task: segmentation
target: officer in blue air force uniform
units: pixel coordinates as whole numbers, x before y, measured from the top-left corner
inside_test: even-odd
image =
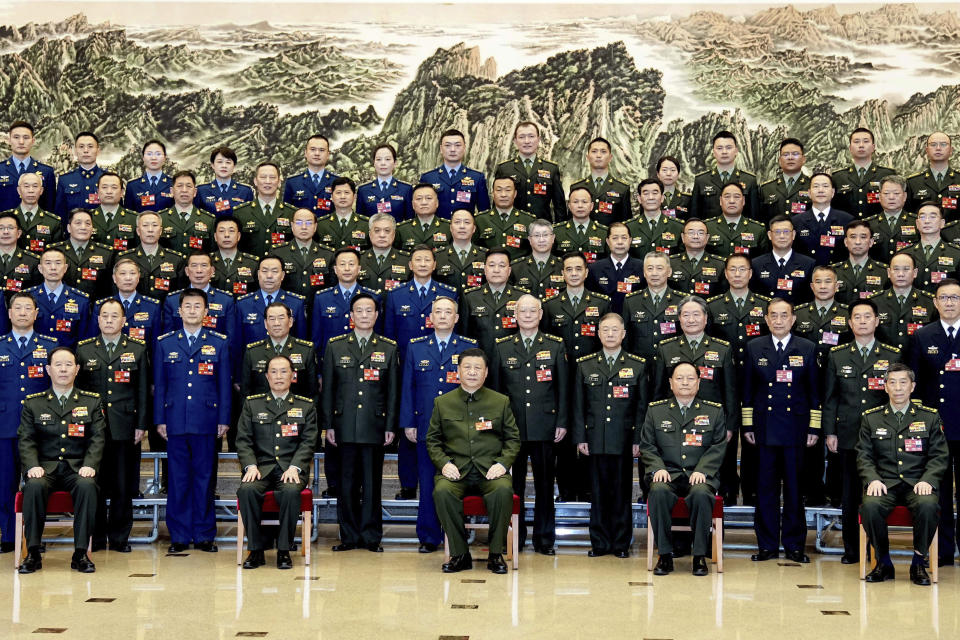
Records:
[[[4,162],[0,164],[0,211],[14,209],[21,201],[17,188],[19,177],[26,173],[35,173],[42,179],[43,193],[39,203],[41,208],[50,212],[54,211],[56,188],[56,180],[53,168],[34,159],[30,154],[35,142],[33,124],[23,121],[16,121],[10,124],[8,131],[11,156]]]
[[[75,150],[78,166],[71,171],[60,176],[57,183],[56,200],[54,211],[65,223],[68,212],[76,208],[84,208],[91,209],[99,205],[98,189],[97,185],[104,170],[96,164],[99,151],[99,142],[96,136],[90,132],[80,132],[75,139]]]
[[[38,311],[36,303],[32,296],[25,292],[17,292],[11,296],[9,304],[9,318],[13,329],[0,338],[0,396],[0,537],[0,553],[12,552],[14,548],[14,496],[20,485],[20,467],[17,434],[23,399],[28,395],[41,392],[48,388],[50,383],[46,373],[49,354],[57,345],[56,339],[41,335],[35,331],[34,326]]]
[[[167,158],[165,145],[157,139],[151,139],[144,143],[141,150],[144,172],[142,176],[127,183],[123,203],[124,208],[137,212],[147,210],[160,211],[173,206],[174,200],[172,191],[173,182],[170,176],[162,171]]]
[[[327,343],[331,338],[347,333],[352,330],[350,316],[350,302],[355,294],[362,291],[373,296],[379,308],[381,301],[380,296],[373,291],[357,284],[360,268],[360,254],[355,249],[344,247],[336,251],[334,257],[334,271],[337,277],[337,285],[320,291],[315,294],[313,303],[310,336],[315,346],[319,359],[323,356]],[[379,326],[374,330],[379,332]]]
[[[376,174],[371,182],[362,185],[358,188],[356,209],[358,214],[368,217],[378,213],[388,213],[398,222],[415,217],[412,207],[412,185],[396,180],[393,173],[396,166],[396,149],[390,144],[381,144],[373,152],[373,163]]]
[[[422,554],[435,551],[444,540],[433,500],[434,478],[437,471],[427,451],[426,439],[435,398],[460,386],[458,367],[460,353],[477,345],[476,341],[455,334],[453,330],[458,318],[456,301],[441,296],[434,301],[431,314],[434,334],[413,340],[409,345],[403,365],[401,402],[398,425],[403,432],[402,436],[417,443],[417,467],[420,495],[416,528]]]
[[[289,176],[284,183],[283,201],[297,208],[309,208],[319,216],[330,214],[334,209],[331,201],[332,183],[338,176],[326,168],[330,155],[330,146],[326,136],[314,135],[307,140],[304,155],[307,165],[306,169],[298,174]]]
[[[39,331],[57,338],[59,345],[74,347],[78,341],[94,335],[95,331],[91,324],[91,312],[88,294],[63,284],[62,280],[67,268],[65,257],[61,251],[54,249],[47,249],[41,258],[39,268],[44,277],[43,283],[28,290],[34,297],[37,302],[39,313],[36,326]]]
[[[484,173],[463,166],[463,160],[466,150],[465,136],[459,131],[451,129],[441,133],[440,148],[444,163],[439,167],[421,175],[419,182],[433,185],[438,194],[439,204],[437,215],[448,221],[456,209],[465,209],[473,213],[490,210],[491,203]]]
[[[180,296],[180,310],[184,329],[162,335],[157,342],[154,361],[154,420],[159,434],[167,439],[168,459],[168,497],[166,519],[171,538],[170,553],[183,552],[191,542],[200,550],[211,552],[218,550],[215,544],[216,527],[214,501],[217,438],[226,434],[230,423],[231,383],[231,364],[227,336],[204,328],[201,323],[208,310],[206,296],[202,291],[189,289]]]
[[[257,271],[259,290],[240,297],[236,302],[236,310],[239,326],[238,336],[231,335],[230,339],[241,348],[247,345],[267,337],[264,321],[264,311],[271,302],[281,302],[291,309],[294,324],[291,334],[305,340],[308,336],[308,328],[306,320],[303,296],[280,289],[280,284],[285,274],[282,261],[278,258],[271,257],[262,259]]]

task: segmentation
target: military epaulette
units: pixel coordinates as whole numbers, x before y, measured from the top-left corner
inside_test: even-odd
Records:
[[[146,341],[142,339],[130,336],[126,336],[126,338],[125,339],[140,345],[146,345]]]
[[[674,336],[666,339],[662,340],[661,340],[659,344],[665,344],[669,343],[676,342],[679,340],[680,336]]]
[[[767,296],[762,294],[756,293],[757,294],[752,294],[754,295],[759,299],[769,303],[774,299],[770,296]]]
[[[293,397],[307,403],[312,403],[313,401],[312,399],[307,397],[294,394],[293,393]]]
[[[669,399],[664,399],[655,401],[649,403],[649,406],[659,406],[664,405],[669,402]]]
[[[112,296],[108,296],[95,301],[94,304],[97,308],[109,300],[113,299],[117,299]]]
[[[925,171],[920,171],[922,172],[917,172],[911,175],[907,176],[907,180],[924,175]]]
[[[211,291],[219,293],[230,298],[232,298],[232,294],[231,294],[225,290],[214,287],[211,287]]]
[[[91,241],[87,244],[91,244],[104,250],[109,251],[113,251],[112,246],[102,243],[95,241]]]
[[[494,343],[498,344],[515,339],[515,335],[511,334],[512,335],[507,335],[496,339]]]
[[[610,297],[602,293],[592,291],[588,291],[591,296],[599,298],[603,300],[609,301]],[[635,293],[641,293],[639,292],[632,292]],[[631,294],[628,294],[628,298]]]
[[[161,340],[169,336],[176,334],[178,332],[175,330],[166,333],[157,337],[158,340]]]
[[[394,346],[398,343],[394,340],[388,337],[380,335],[378,335],[378,339],[383,341]]]
[[[425,336],[421,336],[413,339],[409,342],[413,343],[425,341],[431,338],[433,336],[427,335]]]
[[[476,287],[471,287],[464,290],[463,293],[464,295],[471,292],[479,290],[483,288],[482,286],[474,286]]]
[[[618,184],[629,187],[626,183],[618,179],[608,175],[608,179],[614,184]]]
[[[256,394],[247,396],[246,399],[250,400],[253,399],[258,399],[266,397],[266,393],[259,393],[261,394]]]
[[[95,337],[85,339],[81,340],[77,343],[77,346],[80,346],[88,344],[95,342],[97,338]]]
[[[255,347],[263,346],[268,341],[265,339],[257,341],[250,343],[246,346],[248,350],[249,349]]]
[[[35,398],[42,397],[48,392],[44,391],[42,392],[35,393],[26,395],[26,399],[31,399]]]
[[[78,390],[78,393],[83,396],[89,397],[100,398],[100,394],[93,392],[82,390]]]
[[[865,411],[864,410],[864,415],[867,415],[878,412],[883,410],[887,405],[880,405],[880,406],[869,409]]]
[[[522,287],[514,285],[509,287],[524,294],[530,294],[529,290],[523,287]]]
[[[441,282],[435,281],[434,280],[434,284],[439,288],[445,289],[450,291],[452,292],[456,292],[456,288],[447,284]]]
[[[722,404],[712,401],[701,399],[700,402],[709,406],[711,406],[717,408],[722,408]]]
[[[89,299],[89,294],[86,292],[78,289],[74,289],[71,293],[71,296],[75,294],[83,297]]]
[[[287,291],[283,292],[287,295],[294,296],[292,297],[298,298],[301,300],[305,300],[305,296],[294,292]]]
[[[881,342],[880,345],[885,348],[894,352],[898,353],[902,350],[900,348],[895,346],[884,343]]]
[[[369,217],[365,216],[364,215],[355,213],[354,215],[361,220],[368,221],[369,219]]]
[[[699,178],[702,176],[707,176],[712,175],[716,173],[716,169],[712,170],[705,171],[695,175],[695,179]]]
[[[925,290],[917,289],[913,289],[922,296],[925,296],[932,300],[935,298],[934,294]]]
[[[29,250],[25,249],[21,250],[22,254],[39,259],[39,255]]]
[[[167,297],[169,297],[168,298],[173,296],[182,294],[186,289],[187,288],[183,288],[176,290],[169,293]]]
[[[458,336],[458,338],[469,344],[477,345],[478,344],[477,340],[464,336]]]
[[[706,299],[706,301],[708,304],[721,299],[726,295],[724,294],[718,294],[713,296]]]
[[[351,334],[347,333],[349,334],[342,334],[337,336],[331,337],[328,341],[328,343],[331,343],[337,341],[343,340],[348,338]]]
[[[551,334],[545,333],[541,333],[541,334],[544,338],[544,339],[559,343],[563,342],[562,338]]]
[[[216,331],[210,330],[208,330],[211,335],[218,337],[224,340],[228,339],[227,335]]]
[[[850,347],[849,343],[845,344],[840,344],[833,346],[830,348],[830,352],[837,352],[843,350],[844,350]]]
[[[807,303],[803,303],[796,305],[795,310],[796,311],[800,311],[798,310],[812,308],[814,304],[813,302],[805,302]]]
[[[597,357],[595,353],[579,357],[576,361],[578,363]]]
[[[401,221],[402,222],[397,223],[396,227],[408,226],[412,226],[413,223],[416,218],[412,218],[414,219],[409,219]]]
[[[291,336],[293,343],[303,346],[309,346],[311,347],[315,345],[310,341],[294,337]]]
[[[127,249],[127,250],[120,253],[118,257],[125,257],[129,255],[135,254],[138,250],[138,248],[130,248],[132,249]]]
[[[244,252],[238,252],[237,254],[238,258],[247,258],[251,260],[259,262],[259,258],[256,256],[252,254]]]
[[[680,193],[681,196],[692,196],[692,192],[684,191],[681,190]]]
[[[938,413],[938,410],[934,408],[921,404],[923,403],[918,403],[919,408],[920,408],[932,413]]]
[[[730,342],[720,338],[714,337],[710,337],[710,340],[718,343],[725,346],[730,346]]]
[[[562,293],[558,291],[558,292],[552,294],[543,299],[543,302],[547,302],[554,299],[559,297]]]
[[[178,251],[171,249],[166,249],[163,251],[170,253],[171,253],[181,258],[186,258],[185,254],[182,253]]]
[[[779,178],[775,178],[766,182],[761,185],[761,188],[768,186],[766,185],[774,184],[778,183],[780,180]]]
[[[631,358],[637,361],[645,363],[647,359],[643,357],[635,354],[629,353],[625,353],[624,355],[629,358]]]
[[[838,262],[831,263],[827,266],[834,269],[834,270],[838,270],[844,265],[842,264],[846,261],[836,261]]]
[[[51,342],[58,343],[58,339],[57,338],[53,336],[49,336],[35,333],[35,336],[41,338],[51,341]]]

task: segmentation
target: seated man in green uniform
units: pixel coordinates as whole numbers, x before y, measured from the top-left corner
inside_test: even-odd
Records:
[[[238,424],[237,451],[243,475],[237,493],[240,512],[247,531],[249,553],[243,565],[243,569],[253,569],[265,564],[260,522],[265,493],[272,490],[279,508],[279,527],[277,541],[277,569],[292,569],[292,561],[289,551],[293,542],[300,506],[300,494],[308,483],[318,432],[317,413],[314,399],[292,394],[293,364],[287,355],[275,355],[267,363],[266,377],[270,388],[268,393],[249,396],[245,399]]]
[[[681,361],[673,367],[669,380],[673,398],[657,401],[649,406],[641,432],[640,449],[644,467],[652,476],[648,498],[651,526],[660,552],[654,575],[665,575],[673,571],[672,510],[679,497],[684,497],[690,512],[690,523],[693,534],[693,575],[707,576],[708,569],[705,559],[708,547],[711,517],[719,481],[719,470],[724,457],[727,437],[722,405],[697,398],[701,380],[698,368],[690,361]]]
[[[460,353],[458,369],[460,387],[435,399],[426,440],[427,452],[440,474],[435,481],[433,496],[439,520],[449,540],[451,559],[441,567],[446,574],[473,568],[467,544],[463,518],[463,497],[469,494],[482,494],[489,517],[489,552],[487,568],[494,573],[505,574],[507,569],[502,557],[513,504],[513,484],[508,472],[520,449],[520,437],[508,396],[483,387],[488,373],[488,358],[481,349],[473,348]]]
[[[870,542],[876,550],[877,566],[865,578],[867,582],[879,582],[896,577],[890,556],[886,518],[898,504],[908,506],[913,520],[913,557],[909,576],[916,585],[930,586],[930,580],[925,568],[927,551],[937,529],[939,518],[939,498],[936,491],[948,466],[949,454],[940,416],[936,410],[911,401],[910,397],[916,386],[914,370],[902,363],[891,363],[885,377],[885,387],[890,403],[866,411],[862,417],[857,450],[857,464],[866,492],[860,509],[861,521]]]

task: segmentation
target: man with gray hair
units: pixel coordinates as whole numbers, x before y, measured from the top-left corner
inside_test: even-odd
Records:
[[[541,300],[551,297],[559,292],[563,284],[562,260],[552,254],[555,237],[552,225],[547,220],[539,219],[529,224],[528,238],[532,252],[530,256],[513,261],[511,268],[511,279],[514,284],[530,292]]]
[[[459,296],[466,289],[482,285],[484,278],[484,260],[486,249],[474,245],[472,240],[476,230],[474,215],[466,209],[458,209],[452,213],[449,225],[452,242],[446,249],[436,249],[436,263],[435,276],[438,281],[455,288]]]
[[[381,296],[399,286],[410,278],[409,264],[410,254],[393,247],[396,235],[396,220],[388,213],[380,212],[370,217],[368,238],[372,247],[361,253],[359,283],[363,286],[374,291]]]
[[[624,301],[622,314],[627,328],[629,351],[649,360],[653,359],[658,344],[668,338],[676,336],[678,332],[678,305],[684,294],[669,288],[668,282],[672,272],[669,255],[656,251],[647,252],[643,260],[643,272],[647,285],[645,289],[628,294]]]
[[[879,198],[882,211],[865,219],[871,228],[874,240],[870,255],[875,259],[888,264],[894,255],[907,246],[919,241],[915,214],[903,209],[907,199],[907,181],[900,175],[888,175],[881,180]]]

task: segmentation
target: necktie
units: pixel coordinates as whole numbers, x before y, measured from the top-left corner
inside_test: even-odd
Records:
[[[381,181],[380,184],[380,191],[382,192],[386,190],[387,188],[387,184],[389,184],[385,181]]]
[[[680,412],[682,420],[683,419],[685,419],[685,416],[687,408],[686,407],[681,405],[680,408]]]
[[[309,248],[304,246],[305,247],[301,247],[301,253],[302,257],[306,258]],[[378,256],[378,263],[382,261],[382,256]]]
[[[263,208],[264,216],[268,218],[271,214],[272,207],[268,204],[265,204]]]
[[[619,278],[619,275],[622,271],[622,262],[617,262],[615,268]]]
[[[925,245],[924,250],[926,260],[929,261],[930,258],[934,247],[931,245]]]
[[[366,346],[366,339],[361,337],[358,342],[359,344],[360,351],[363,352]]]
[[[232,266],[233,259],[229,258],[224,258],[223,261],[225,267],[228,272],[231,268],[231,264]]]
[[[585,228],[584,225],[580,224],[581,225],[577,225],[577,233],[581,236],[583,236],[585,232]]]
[[[952,342],[955,338],[955,328],[952,326],[948,328],[948,335]]]
[[[312,178],[315,189],[319,189],[320,182],[320,178],[319,174],[313,174],[313,178]]]
[[[276,401],[278,409],[282,410],[283,408],[283,399],[281,398],[276,398]]]
[[[904,413],[900,411],[895,411],[896,415],[898,424],[898,426],[902,425],[904,416]]]
[[[25,163],[21,162],[18,162],[18,174],[23,174],[25,170]]]
[[[452,169],[450,169],[449,172],[449,176],[451,181],[455,180],[456,178],[456,171]]]
[[[900,308],[902,309],[904,305],[905,301],[905,296],[897,296],[897,298]]]
[[[378,255],[377,257],[377,261],[378,267],[382,265],[384,261],[385,257],[384,255]]]
[[[348,306],[352,298],[352,291],[350,290],[345,290],[344,289],[343,294],[344,299]]]
[[[542,272],[545,266],[545,262],[539,261],[537,263],[538,271]]]
[[[523,163],[526,172],[529,176],[529,174],[532,168],[532,160],[530,159],[525,159]]]
[[[661,301],[661,297],[660,295],[656,295],[653,297],[654,307],[659,307]]]
[[[854,278],[859,278],[861,267],[861,266],[856,264],[853,267]]]
[[[861,167],[862,168],[859,168],[857,172],[859,181],[862,182],[865,174],[865,169]]]
[[[271,293],[266,296],[266,305],[264,306],[269,306],[273,301],[274,297]]]
[[[426,287],[422,286],[419,291],[420,293],[420,298],[423,302],[426,298]]]
[[[734,300],[737,308],[738,313],[742,311],[743,307],[743,302],[745,301],[741,298],[738,298]]]
[[[185,223],[188,221],[189,216],[189,212],[182,212],[181,214],[182,222]]]
[[[32,220],[33,216],[31,212],[24,212],[24,219],[25,225],[26,227],[30,227],[32,223]]]
[[[222,195],[226,195],[227,191],[227,184],[225,184],[221,183],[220,188],[221,193]]]
[[[341,218],[340,220],[341,230],[346,230],[347,220],[346,218]]]
[[[105,345],[108,358],[112,358],[115,346],[115,344],[111,342]]]
[[[788,192],[792,190],[794,186],[795,182],[795,178],[788,178],[787,181],[787,190]]]
[[[153,176],[150,181],[151,187],[152,188],[156,188],[158,181],[157,177]]]
[[[19,338],[19,343],[20,351],[23,352],[26,350],[27,346],[27,339],[24,335]]]
[[[191,349],[194,345],[196,340],[196,336],[189,336],[188,339],[188,344]]]
[[[779,268],[782,270],[784,268],[785,264],[785,260],[784,258],[780,258],[778,262],[779,262]]]
[[[689,346],[691,350],[695,353],[697,350],[699,345],[699,341],[694,340],[689,342]]]
[[[507,225],[509,221],[509,213],[507,214],[502,214],[501,216],[501,220],[503,225]]]
[[[438,343],[440,354],[441,360],[443,357],[446,345],[446,341],[439,341]]]
[[[461,264],[465,263],[467,259],[467,253],[465,250],[461,250],[460,252],[459,250],[459,257]]]
[[[862,359],[866,361],[869,354],[869,350],[865,347],[861,347],[860,351]]]
[[[532,338],[525,338],[524,341],[526,351],[529,352],[531,348],[532,344]]]
[[[782,342],[778,341],[777,342],[777,353],[778,357],[782,357],[784,351],[783,344]]]
[[[2,262],[4,270],[6,270],[7,265],[8,266],[10,255],[6,254],[2,254]]]
[[[936,179],[938,186],[942,185],[943,179],[943,175],[945,175],[941,172],[940,172],[936,174]]]
[[[578,306],[579,302],[579,296],[572,296],[570,299],[572,307],[575,308]]]
[[[825,214],[821,211],[818,215],[818,220],[821,226],[825,223]]]
[[[614,366],[614,359],[611,355],[606,358],[608,369],[612,370]]]
[[[728,182],[729,176],[729,172],[723,171],[725,172],[721,172],[721,179],[722,183],[726,184]]]
[[[61,410],[65,408],[66,400],[66,396],[59,396],[59,402]]]
[[[49,296],[49,300],[51,304],[55,304],[56,302],[56,294],[54,293],[50,293]]]
[[[731,231],[735,230],[736,224],[735,222],[730,222],[729,221],[728,226]]]
[[[495,304],[499,304],[501,296],[501,292],[494,292],[493,297]]]

